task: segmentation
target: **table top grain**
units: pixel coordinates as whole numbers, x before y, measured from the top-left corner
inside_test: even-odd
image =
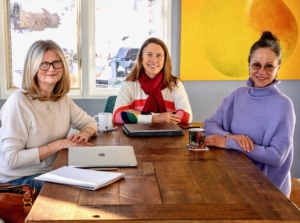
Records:
[[[188,141],[188,129],[184,130],[185,136],[153,137],[128,137],[124,135],[121,126],[116,132],[100,133],[91,141],[96,145],[133,145],[138,163],[138,167],[128,168],[120,168],[116,171],[125,173],[124,178],[105,187],[92,191],[69,186],[46,182],[43,188],[27,218],[26,222],[30,223],[37,222],[74,222],[79,223],[90,222],[169,222],[220,222],[224,223],[235,222],[300,222],[300,210],[270,181],[264,175],[244,154],[238,151],[215,148],[211,148],[207,151],[188,151],[185,146]],[[52,169],[67,166],[68,149],[60,150]]]

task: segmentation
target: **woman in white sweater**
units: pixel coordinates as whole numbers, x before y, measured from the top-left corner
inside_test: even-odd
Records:
[[[97,122],[73,102],[67,95],[70,89],[70,81],[68,67],[62,50],[56,43],[50,40],[39,40],[32,44],[27,53],[23,71],[22,88],[15,91],[7,100],[1,109],[0,114],[1,125],[0,152],[0,182],[14,184],[29,184],[32,188],[35,187],[39,191],[43,185],[42,181],[34,180],[33,178],[50,170],[55,160],[58,151],[64,148],[79,146],[93,146],[88,140],[97,132]],[[70,127],[80,130],[80,133],[71,135],[67,138]]]
[[[163,41],[153,37],[148,39],[142,44],[137,57],[137,61],[133,68],[120,90],[115,104],[113,116],[113,122],[116,123],[189,123],[192,121],[192,112],[188,97],[183,84],[178,77],[172,75],[172,70],[171,59],[167,47]]]

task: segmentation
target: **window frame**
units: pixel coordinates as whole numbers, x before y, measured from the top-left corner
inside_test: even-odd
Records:
[[[113,95],[117,95],[119,90],[118,88],[112,89],[100,88],[96,88],[95,73],[95,59],[93,55],[95,55],[95,24],[94,15],[95,7],[94,0],[77,0],[78,6],[78,22],[79,20],[78,29],[78,54],[80,57],[78,64],[80,64],[78,72],[79,74],[79,89],[71,89],[67,96],[73,99],[107,99],[108,96]],[[0,76],[0,99],[7,99],[9,96],[16,88],[9,88],[9,82],[12,77],[11,68],[10,58],[11,54],[8,50],[10,42],[9,22],[5,22],[9,12],[6,10],[7,6],[8,0],[0,0],[0,29],[5,31],[0,33],[0,44],[2,49],[0,52]],[[162,8],[161,15],[162,13],[162,27],[163,39],[170,52],[171,48],[171,0],[161,0]]]

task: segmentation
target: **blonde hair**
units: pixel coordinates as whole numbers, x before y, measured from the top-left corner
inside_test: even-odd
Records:
[[[64,54],[62,50],[57,43],[51,40],[38,40],[31,45],[27,52],[24,65],[23,71],[22,84],[22,88],[27,91],[25,94],[35,100],[36,99],[43,101],[45,100],[45,95],[40,89],[38,85],[37,74],[41,62],[44,55],[47,51],[51,50],[58,54],[62,61],[63,65],[63,72],[62,77],[56,84],[53,90],[51,99],[54,101],[57,101],[61,99],[69,92],[70,88],[70,79],[69,72],[66,60]]]
[[[162,69],[162,71],[164,78],[164,83],[169,90],[172,91],[172,87],[177,86],[177,81],[179,78],[172,75],[172,68],[171,59],[166,44],[161,40],[157,38],[153,37],[152,37],[148,39],[142,44],[137,56],[137,61],[130,73],[126,79],[126,81],[137,81],[142,73],[144,72],[144,68],[142,64],[144,50],[146,46],[147,46],[151,43],[157,44],[157,45],[161,46],[164,52],[164,56],[165,60],[164,61],[164,65]]]

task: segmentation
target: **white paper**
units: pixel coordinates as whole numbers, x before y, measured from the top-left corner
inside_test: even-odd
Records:
[[[69,185],[82,188],[91,190],[95,190],[99,188],[110,184],[124,177],[124,173],[117,172],[117,173],[113,172],[99,171],[85,169],[81,169],[70,167],[65,166],[60,168],[44,174],[43,174],[33,179],[39,180],[57,183]]]

